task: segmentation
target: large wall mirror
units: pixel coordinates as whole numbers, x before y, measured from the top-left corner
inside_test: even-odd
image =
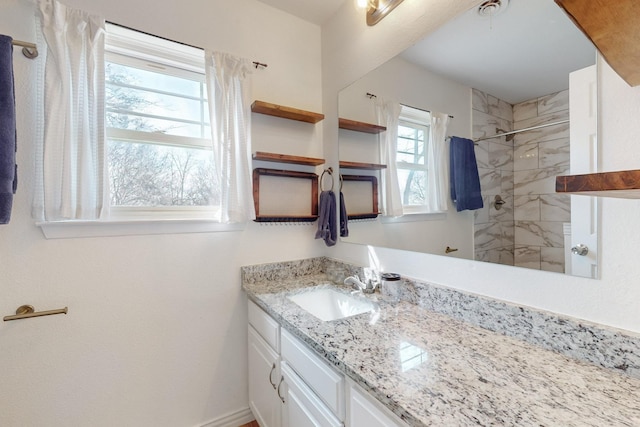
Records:
[[[589,68],[595,76],[596,50],[553,0],[486,1],[456,18],[394,58],[342,90],[339,95],[339,118],[374,125],[384,124],[375,104],[393,101],[416,110],[444,113],[451,117],[445,135],[473,139],[484,205],[482,209],[457,211],[451,201],[443,212],[428,214],[405,214],[400,217],[384,216],[349,222],[349,235],[342,239],[347,242],[394,248],[542,270],[594,277],[598,274],[581,274],[571,269],[571,211],[582,208],[571,202],[571,196],[555,193],[555,176],[570,173],[570,151],[579,149],[569,139],[569,74]],[[342,175],[375,176],[380,182],[380,200],[384,199],[384,155],[380,152],[382,133],[367,128],[355,130],[340,128],[340,159]],[[343,190],[348,213],[363,211],[370,202],[345,180]],[[424,155],[424,145],[417,144],[410,156]],[[531,130],[508,134],[523,129]]]

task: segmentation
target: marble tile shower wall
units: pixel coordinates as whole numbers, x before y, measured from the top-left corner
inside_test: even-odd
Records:
[[[570,222],[570,200],[568,196],[555,194],[555,176],[569,172],[569,123],[516,134],[511,142],[502,137],[479,141],[475,147],[484,201],[484,208],[474,213],[475,260],[485,261],[549,271],[564,272],[564,247],[563,222]],[[512,105],[493,96],[473,89],[473,139],[480,138],[515,129],[521,129],[568,119],[569,115],[568,90]],[[494,201],[498,194],[506,203],[497,211]]]
[[[514,140],[514,210],[515,232],[514,265],[549,271],[564,272],[564,246],[563,223],[570,221],[570,196],[555,194],[555,176],[569,173],[569,123],[516,134]],[[569,94],[567,90],[525,102],[513,105],[514,129],[520,129],[569,119]]]
[[[475,149],[481,183],[484,204],[484,208],[474,211],[474,232],[475,260],[514,265],[514,214],[513,210],[514,170],[514,155],[513,144],[504,137],[480,140]],[[472,97],[473,137],[475,139],[513,130],[513,110],[512,105],[474,88]],[[499,210],[495,209],[494,199],[499,194],[506,203]]]

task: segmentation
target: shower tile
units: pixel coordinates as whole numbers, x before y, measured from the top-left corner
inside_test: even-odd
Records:
[[[498,254],[498,259],[496,262],[503,265],[509,265],[514,266],[514,252],[513,245],[512,245],[508,247],[503,247],[495,250]]]
[[[514,196],[514,220],[519,221],[540,221],[541,219],[540,196],[535,195]]]
[[[562,123],[564,124],[555,125],[524,132],[515,135],[514,140],[514,146],[520,146],[521,145],[546,141],[569,137],[569,123]],[[568,115],[564,114],[552,114],[547,116],[533,120],[527,120],[515,123],[514,126],[517,129],[521,129],[541,125],[539,124],[552,123],[568,119]]]
[[[473,139],[484,138],[484,137],[496,135],[496,129],[498,128],[507,131],[512,130],[512,122],[474,110],[472,113],[472,124],[473,122],[472,131]],[[511,142],[506,143],[506,137],[501,137],[496,141],[492,141],[511,145]]]
[[[523,267],[533,269],[540,269],[540,248],[535,246],[516,246],[514,250],[514,265],[519,267]]]
[[[514,192],[514,173],[511,167],[509,170],[501,170],[501,194],[507,196],[513,196]]]
[[[564,273],[565,265],[565,260],[564,258],[565,254],[564,248],[554,248],[542,247],[540,252],[541,270],[547,271]]]
[[[541,168],[558,167],[569,168],[570,154],[569,138],[562,138],[554,140],[539,143],[539,155],[540,159],[539,163]]]
[[[489,250],[502,246],[502,229],[499,223],[487,223],[474,226],[474,245],[476,250]]]
[[[485,140],[477,142],[474,148],[474,152],[476,157],[476,161],[479,168],[491,168],[489,161],[490,140]]]
[[[481,190],[482,194],[487,196],[499,194],[501,189],[501,185],[502,177],[500,171],[495,170],[491,169],[479,168],[479,172],[481,185]]]
[[[513,120],[517,122],[518,121],[529,119],[537,116],[537,99],[526,101],[513,105]]]
[[[476,89],[472,89],[472,109],[478,111],[485,113],[489,113],[489,108],[488,95],[481,91]]]
[[[535,169],[539,168],[539,149],[538,144],[534,143],[517,146],[514,150],[514,170],[521,171]]]
[[[512,105],[492,95],[488,95],[488,113],[491,115],[507,121],[509,122],[513,122],[513,110]]]
[[[557,194],[540,195],[540,219],[543,221],[553,221],[570,222],[571,218],[571,200],[569,195]]]
[[[537,194],[551,194],[555,193],[555,176],[563,174],[565,170],[562,168],[549,168],[545,169],[539,169],[524,171],[518,171],[514,172],[514,195]]]
[[[489,154],[488,152],[489,167],[500,169],[513,169],[513,160],[514,152],[512,147],[508,146],[498,143],[490,142],[489,145]]]
[[[502,221],[500,222],[502,241],[502,246],[507,246],[512,247],[514,243],[515,239],[515,224],[513,220],[508,221]]]
[[[555,247],[560,248],[564,246],[563,226],[561,222],[552,222],[516,221],[515,226],[515,241],[518,245]]]
[[[538,115],[542,115],[556,112],[560,111],[569,110],[569,93],[568,89],[563,91],[559,92],[538,98]]]
[[[474,260],[478,261],[487,262],[492,262],[490,256],[491,251],[487,250],[483,251],[475,250],[474,256]]]
[[[483,208],[475,210],[473,214],[474,216],[474,224],[481,224],[489,222],[489,214],[490,202],[491,196],[483,196]]]

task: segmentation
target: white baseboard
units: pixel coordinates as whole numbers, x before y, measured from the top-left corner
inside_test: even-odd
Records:
[[[238,427],[242,425],[246,424],[256,419],[248,407],[236,411],[212,420],[206,423],[201,425],[200,427]]]

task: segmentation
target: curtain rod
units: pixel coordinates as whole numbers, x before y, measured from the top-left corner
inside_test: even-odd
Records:
[[[126,29],[137,32],[171,42],[179,44],[185,46],[201,50],[204,50],[204,48],[186,43],[161,36],[156,35],[120,24],[110,21],[106,21],[106,23]],[[269,66],[265,63],[260,62],[256,61],[252,61],[256,69],[261,68],[266,68]]]
[[[430,113],[432,112],[429,110],[424,109],[416,107],[415,107],[405,104],[400,103],[400,105],[418,110]],[[366,95],[368,97],[371,99],[373,98],[377,98],[377,95],[373,94],[374,93],[367,92]],[[448,115],[448,117],[450,117],[452,119],[455,117],[451,115]]]
[[[506,136],[523,132],[528,131],[534,130],[551,126],[568,123],[571,121],[568,119],[563,120],[551,123],[543,124],[526,128],[521,129],[502,133],[491,136],[482,137],[474,140],[474,142]]]

